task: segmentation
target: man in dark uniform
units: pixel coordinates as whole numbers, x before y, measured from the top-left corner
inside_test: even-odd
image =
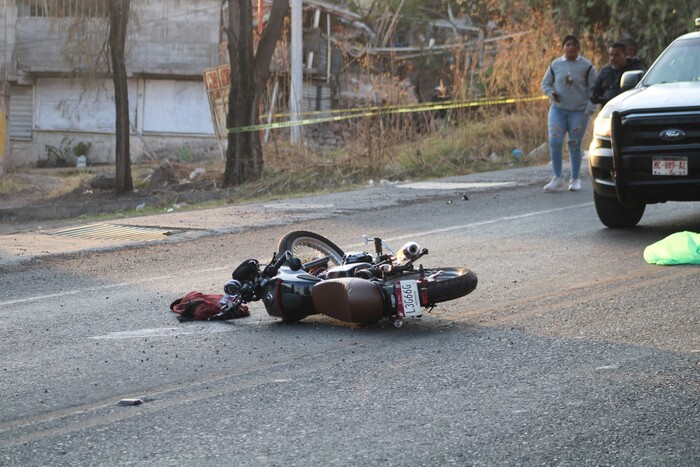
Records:
[[[614,42],[609,49],[609,60],[610,64],[604,67],[600,72],[595,82],[593,93],[590,100],[595,104],[605,105],[607,102],[621,93],[620,80],[623,73],[627,71],[638,70],[646,71],[640,60],[636,58],[628,58],[626,55],[626,48],[624,43],[620,42]]]

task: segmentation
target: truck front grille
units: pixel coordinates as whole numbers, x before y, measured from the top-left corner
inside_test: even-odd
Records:
[[[676,112],[645,114],[630,114],[622,116],[622,125],[624,129],[622,133],[622,146],[627,146],[652,148],[652,147],[672,149],[679,146],[696,147],[700,146],[700,110],[693,112]]]

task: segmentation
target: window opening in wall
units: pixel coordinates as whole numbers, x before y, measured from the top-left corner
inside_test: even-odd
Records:
[[[9,128],[10,139],[15,140],[32,140],[33,115],[33,86],[22,86],[10,85]]]

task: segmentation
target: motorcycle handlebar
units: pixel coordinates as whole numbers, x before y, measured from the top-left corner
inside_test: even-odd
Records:
[[[329,256],[325,256],[320,258],[312,260],[303,264],[301,269],[307,270],[318,266],[327,265],[330,259],[330,257]]]
[[[276,254],[273,254],[273,258],[270,264],[269,264],[264,268],[263,275],[267,278],[271,278],[275,276],[278,272],[281,267],[287,260],[292,258],[291,252],[287,250],[276,259],[275,258]]]

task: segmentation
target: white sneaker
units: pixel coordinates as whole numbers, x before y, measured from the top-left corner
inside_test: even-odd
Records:
[[[558,176],[554,176],[550,182],[546,185],[544,187],[544,191],[547,192],[552,192],[564,187],[564,182],[561,176],[557,177]]]
[[[580,179],[576,178],[578,179],[570,179],[568,187],[569,192],[570,191],[580,191],[581,189],[581,184]]]

